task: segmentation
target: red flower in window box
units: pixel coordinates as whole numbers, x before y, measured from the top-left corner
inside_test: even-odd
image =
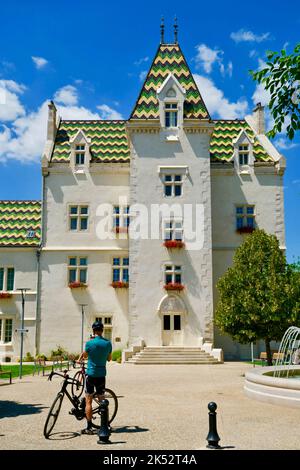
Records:
[[[186,245],[185,244],[183,241],[179,240],[165,240],[164,245],[167,248],[182,248]]]
[[[82,282],[74,281],[69,283],[69,287],[73,289],[74,288],[86,288],[87,286],[87,284]]]
[[[13,295],[9,292],[0,292],[0,298],[5,299],[13,297],[11,296]]]
[[[119,281],[115,281],[111,283],[111,286],[115,288],[127,288],[129,287],[129,283],[127,282]]]
[[[128,233],[128,227],[114,227],[114,229],[113,229],[115,233]]]
[[[164,286],[164,288],[167,290],[176,290],[180,291],[184,289],[184,285],[183,285],[180,283],[169,283]]]
[[[249,226],[244,226],[246,227],[241,227],[236,230],[237,232],[241,234],[244,233],[252,233],[255,229],[255,227]]]

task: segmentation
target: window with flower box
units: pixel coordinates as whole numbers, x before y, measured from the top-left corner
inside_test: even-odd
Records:
[[[237,205],[236,208],[236,231],[239,233],[250,233],[255,230],[255,206],[253,205]]]
[[[113,230],[117,233],[127,233],[130,222],[130,207],[128,206],[114,206],[113,211]]]
[[[69,259],[68,272],[68,278],[69,286],[72,287],[77,287],[84,286],[88,283],[87,282],[88,260],[87,257],[70,257]]]
[[[13,291],[14,289],[15,269],[12,267],[0,267],[0,291]]]
[[[128,287],[129,281],[129,258],[127,257],[114,257],[113,259],[112,276],[112,286],[115,287]]]
[[[183,223],[182,219],[168,219],[170,220],[165,220],[163,223],[163,229],[164,245],[168,248],[180,248],[184,246],[183,237]]]
[[[8,343],[12,342],[13,322],[13,320],[9,318],[1,318],[0,321],[0,343]]]
[[[74,231],[86,231],[88,228],[89,209],[88,205],[73,205],[69,206],[69,230]]]
[[[169,264],[165,266],[164,278],[165,282],[165,289],[170,290],[181,290],[183,289],[182,280],[182,267],[179,265]]]

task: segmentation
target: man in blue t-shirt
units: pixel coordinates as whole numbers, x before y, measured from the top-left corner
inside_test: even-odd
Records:
[[[106,362],[111,360],[112,345],[111,342],[102,336],[103,330],[103,324],[97,320],[92,326],[94,338],[86,343],[85,350],[80,356],[79,361],[88,358],[88,361],[86,377],[86,407],[85,409],[87,421],[87,428],[82,431],[83,434],[92,434],[92,405],[93,395],[96,390],[96,395],[103,395],[105,386],[106,368]]]

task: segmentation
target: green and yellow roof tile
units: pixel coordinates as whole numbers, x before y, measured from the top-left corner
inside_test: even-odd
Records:
[[[41,236],[41,201],[12,201],[0,201],[0,247],[7,247],[15,246],[25,247],[39,247]]]
[[[161,86],[169,74],[172,73],[186,91],[186,98],[184,106],[184,118],[191,119],[209,119],[209,114],[204,103],[191,72],[187,64],[183,54],[178,44],[161,44],[154,59],[130,118],[133,119],[159,119],[159,106],[156,94],[157,89]]]
[[[126,121],[106,121],[102,120],[88,121],[72,121],[62,120],[59,127],[53,152],[51,161],[59,163],[68,162],[70,158],[71,147],[70,140],[81,130],[87,138],[91,139],[90,153],[92,162],[114,162],[125,163],[130,161],[130,152],[127,139],[126,130]]]

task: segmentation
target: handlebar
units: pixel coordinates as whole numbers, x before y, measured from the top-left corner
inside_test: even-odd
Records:
[[[68,371],[66,370],[65,369],[64,374],[61,374],[57,372],[51,371],[51,372],[48,378],[48,381],[51,381],[53,376],[53,375],[57,375],[63,377],[64,379],[68,379],[70,378],[67,374]]]

